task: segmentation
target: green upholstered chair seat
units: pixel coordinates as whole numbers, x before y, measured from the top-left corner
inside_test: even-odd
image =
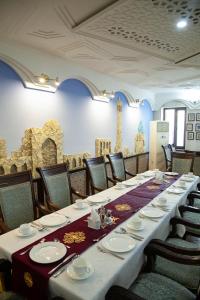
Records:
[[[58,208],[63,208],[71,204],[70,190],[69,186],[68,177],[66,173],[61,173],[59,174],[47,176],[46,174],[45,178],[49,193],[50,197],[50,200],[54,203],[60,207]]]
[[[90,167],[91,175],[93,182],[94,186],[98,188],[105,189],[107,189],[107,177],[105,169],[105,165],[103,164],[99,164],[97,165],[91,165]]]
[[[192,159],[187,159],[173,158],[172,169],[173,172],[179,172],[177,173],[182,174],[187,173],[191,171]]]
[[[11,292],[2,292],[4,293],[0,293],[0,300],[22,300],[25,298],[22,298],[22,297]]]
[[[34,214],[32,198],[31,184],[28,182],[24,183],[23,183],[10,186],[1,188],[0,191],[0,204],[5,224],[11,229],[17,228],[20,224],[30,222],[34,220]]]
[[[200,266],[185,265],[174,262],[171,261],[157,255],[156,259],[155,268],[155,272],[168,277],[180,283],[189,289],[194,289],[194,290],[198,288],[198,286],[200,275]],[[174,238],[170,238],[166,241],[171,244],[188,248],[198,248],[196,247],[198,246],[193,243],[186,241],[182,239]]]
[[[200,199],[196,199],[198,198],[194,199],[194,205],[192,206],[199,208],[200,208]]]
[[[116,176],[117,177],[122,180],[125,180],[126,179],[125,175],[124,164],[123,159],[116,159],[112,161],[114,172]]]
[[[196,299],[195,295],[183,286],[179,284],[179,283],[159,274],[153,273],[148,273],[144,274],[141,274],[132,285],[129,289],[134,293],[139,296],[145,299],[150,300],[148,299],[155,300],[192,300]]]
[[[199,213],[195,213],[187,211],[188,212],[184,212],[183,218],[186,220],[196,224],[199,224],[200,226],[200,215]],[[197,229],[186,227],[186,231],[189,232],[200,235],[200,229]]]

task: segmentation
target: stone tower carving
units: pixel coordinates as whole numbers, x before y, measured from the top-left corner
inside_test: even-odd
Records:
[[[115,152],[123,151],[122,150],[122,103],[119,98],[117,102],[117,124],[116,139]]]

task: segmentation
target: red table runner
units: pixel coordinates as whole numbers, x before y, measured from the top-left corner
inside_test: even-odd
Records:
[[[128,193],[105,205],[105,207],[112,210],[113,224],[106,227],[104,229],[96,230],[89,228],[86,220],[89,214],[49,234],[45,237],[45,241],[52,241],[56,238],[60,240],[63,243],[70,246],[67,252],[68,255],[74,252],[80,254],[94,244],[93,239],[99,238],[102,234],[106,233],[107,234],[120,224],[129,218],[139,209],[145,206],[152,200],[150,190],[148,196],[145,192],[145,197],[141,196],[133,195],[134,191],[139,193],[142,191],[142,187],[146,188],[148,185],[152,185],[151,179],[149,182],[144,184]],[[12,255],[13,277],[13,290],[23,295],[30,300],[44,300],[48,299],[48,282],[50,275],[47,273],[60,262],[57,262],[46,265],[36,263],[31,260],[29,256],[29,250],[25,255],[20,255],[20,253],[28,248],[36,244],[41,240],[38,240],[31,244],[16,252]],[[175,181],[175,179],[171,179],[171,183]],[[161,188],[158,193],[162,192]]]

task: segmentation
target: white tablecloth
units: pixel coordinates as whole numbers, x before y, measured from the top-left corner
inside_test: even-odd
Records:
[[[129,287],[130,285],[137,276],[143,263],[143,250],[150,240],[154,238],[165,239],[170,231],[169,224],[170,219],[176,214],[176,206],[185,203],[188,193],[196,188],[196,185],[199,180],[199,177],[195,177],[194,181],[186,183],[187,190],[183,190],[183,193],[178,195],[170,194],[166,191],[162,192],[158,197],[163,196],[167,197],[168,201],[168,205],[172,211],[164,213],[166,214],[156,222],[146,219],[143,220],[144,230],[140,233],[145,237],[143,241],[136,241],[136,246],[132,251],[121,254],[126,259],[122,261],[113,256],[99,252],[95,244],[82,254],[94,267],[95,270],[92,276],[85,280],[74,280],[69,277],[66,271],[64,272],[57,278],[51,277],[49,281],[49,290],[51,295],[61,296],[65,299],[70,300],[103,300],[108,289],[113,285],[119,285],[125,287]],[[47,234],[44,230],[29,238],[19,238],[14,230],[0,236],[0,256],[10,260],[13,253]],[[114,187],[93,196],[97,198],[109,197],[113,200],[133,189],[133,187],[117,190]],[[73,221],[92,211],[90,206],[86,209],[79,210],[74,208],[74,204],[59,211],[69,215]],[[58,228],[53,227],[49,229],[48,233],[52,232]],[[150,179],[148,178],[139,181],[143,183]],[[115,234],[111,231],[110,235]],[[134,178],[128,181],[136,180]],[[136,213],[132,218],[137,215]],[[127,221],[122,225],[125,225]]]

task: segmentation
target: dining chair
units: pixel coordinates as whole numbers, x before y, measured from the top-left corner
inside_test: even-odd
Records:
[[[37,172],[39,173],[42,179],[44,187],[46,198],[46,203],[48,208],[53,211],[58,210],[67,206],[71,205],[73,202],[72,197],[72,193],[80,198],[86,198],[86,196],[80,193],[74,189],[71,185],[70,179],[67,166],[65,163],[61,163],[63,164],[59,164],[45,167],[40,167],[36,168]]]
[[[166,171],[171,171],[172,165],[172,146],[169,144],[165,145],[162,145],[162,147],[164,154],[166,166]]]
[[[21,172],[2,176],[0,176],[0,229],[3,233],[12,229],[19,227],[19,225],[24,223],[28,223],[36,219],[40,216],[50,212],[36,200],[34,192],[31,171],[25,171]]]
[[[177,173],[182,174],[190,172],[192,172],[193,169],[194,155],[193,153],[189,153],[181,152],[180,153],[176,152],[172,152],[172,171]]]
[[[159,240],[152,240],[146,249],[147,252],[150,248],[150,251],[147,256],[147,264],[149,269],[153,268],[154,272],[158,273],[169,278],[178,282],[196,294],[199,285],[200,273],[200,246],[194,242],[188,241],[181,237],[177,234],[179,225],[185,225],[186,221],[178,217],[175,217],[170,220],[170,224],[172,225],[172,230],[169,236],[165,241]],[[184,265],[178,261],[174,260],[176,254],[180,254],[179,258],[183,257],[187,258]],[[162,255],[157,256],[155,260],[154,252],[155,254],[154,247],[156,245],[158,251],[163,252]],[[191,262],[191,257],[193,261],[193,258],[196,257],[196,261]],[[192,224],[190,228],[194,228],[194,224]],[[170,260],[168,256],[172,258]]]
[[[199,208],[200,208],[200,183],[198,183],[197,186],[197,190],[192,191],[189,193],[187,198],[188,200],[189,205],[192,206]]]
[[[154,271],[156,261],[159,257],[163,257],[169,261],[185,265],[195,265],[200,264],[200,260],[199,253],[193,251],[193,255],[188,257],[188,251],[184,249],[187,254],[183,254],[181,247],[177,247],[177,252],[171,249],[169,244],[168,248],[159,243],[161,242],[153,239],[148,246],[144,249],[144,253],[147,257],[148,265],[145,272],[140,273],[136,280],[131,284],[129,288],[126,288],[118,286],[112,286],[107,293],[105,299],[108,300],[140,300],[142,299],[147,300],[151,299],[152,300],[195,300],[199,295],[199,289],[197,289],[196,294],[192,293],[189,289],[175,280],[173,280],[167,276],[162,275]]]
[[[126,180],[126,175],[128,175],[132,177],[136,175],[129,172],[125,169],[125,165],[123,156],[122,152],[118,152],[120,153],[108,154],[107,157],[110,163],[113,179],[120,182]]]
[[[191,235],[196,237],[200,237],[200,208],[187,205],[181,205],[179,208],[179,209],[181,216],[186,223],[185,222],[185,227],[186,231],[185,235]],[[191,226],[192,225],[194,226]]]
[[[112,182],[113,186],[116,183],[115,180],[114,180],[107,176],[107,172],[104,157],[102,156],[94,158],[83,159],[83,161],[86,166],[87,173],[87,177],[90,181],[92,194],[95,194],[95,191],[99,192],[104,190],[108,188],[108,181]]]
[[[193,171],[194,175],[199,176],[200,176],[200,152],[196,152],[194,156]]]

